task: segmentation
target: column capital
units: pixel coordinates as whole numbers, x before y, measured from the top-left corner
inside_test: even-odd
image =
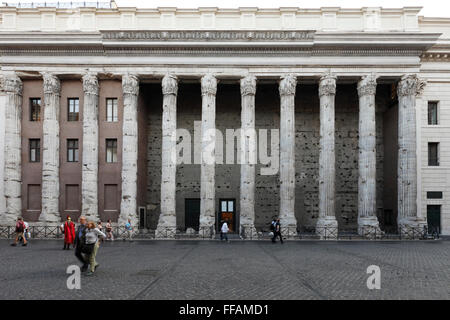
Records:
[[[51,94],[60,95],[61,87],[59,78],[55,75],[51,73],[47,72],[46,72],[41,73],[41,74],[43,78],[43,82],[44,94]]]
[[[321,77],[319,81],[319,96],[330,95],[335,95],[336,93],[336,81],[337,77],[333,74],[330,72],[325,72]]]
[[[122,86],[123,94],[127,94],[136,95],[136,97],[139,93],[139,77],[135,74],[131,74],[127,73],[122,76]]]
[[[255,95],[256,93],[256,77],[253,75],[247,75],[247,76],[241,79],[240,81],[240,85],[241,95],[244,96],[251,95]]]
[[[212,95],[216,95],[217,91],[217,80],[214,76],[213,74],[205,74],[201,79],[201,89],[202,95],[208,95],[208,94]]]
[[[14,72],[15,73],[4,73],[3,75],[3,79],[2,83],[3,87],[3,91],[6,93],[10,93],[17,94],[21,96],[22,96],[23,92],[23,85],[22,81],[18,75]]]
[[[374,95],[376,94],[377,80],[378,76],[374,73],[371,73],[371,74],[363,76],[359,82],[357,88],[359,97],[362,97],[368,95]]]
[[[88,72],[87,73],[83,75],[82,79],[83,85],[83,91],[88,94],[97,95],[99,94],[99,87],[98,78],[96,73]]]
[[[178,79],[176,75],[167,73],[162,80],[162,89],[163,95],[177,95],[178,89]]]
[[[292,74],[288,74],[280,77],[281,81],[280,79],[279,88],[280,96],[289,95],[295,95],[296,91],[297,81],[297,76],[296,76]]]
[[[403,96],[414,95],[419,95],[423,93],[424,88],[426,85],[426,81],[419,79],[417,75],[415,74],[408,74],[403,76],[398,84],[397,93],[399,97]]]

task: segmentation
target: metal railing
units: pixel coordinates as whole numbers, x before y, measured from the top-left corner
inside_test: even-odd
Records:
[[[354,229],[344,230],[339,230],[334,227],[326,227],[313,228],[300,232],[297,228],[291,227],[282,228],[281,232],[283,239],[288,240],[392,240],[416,240],[439,239],[439,230],[425,227],[399,227],[396,234],[382,232],[378,227],[364,226],[366,227],[360,227],[359,231]],[[174,239],[181,240],[186,239],[207,240],[218,239],[218,234],[216,234],[214,227],[203,228],[193,233],[187,233],[172,227],[162,228],[158,228],[158,230],[137,229],[130,231],[123,227],[115,227],[111,230],[115,240],[119,240],[162,239]],[[65,236],[61,231],[59,226],[30,226],[28,230],[32,239],[61,239]],[[253,228],[241,228],[238,235],[241,240],[267,240],[271,239],[273,235],[270,231],[266,230],[257,231]],[[15,230],[15,226],[0,226],[0,239],[14,239],[16,235]]]

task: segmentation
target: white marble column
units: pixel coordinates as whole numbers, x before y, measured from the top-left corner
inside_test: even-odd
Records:
[[[5,130],[5,120],[6,98],[6,94],[3,87],[3,77],[0,73],[0,216],[4,217],[6,210],[6,202],[4,194],[4,169],[5,165],[4,158]],[[0,218],[0,223],[3,223],[2,218]]]
[[[118,220],[120,226],[125,225],[129,219],[134,227],[138,226],[137,202],[138,148],[138,111],[139,79],[136,75],[126,74],[122,76],[123,105],[122,142],[122,194],[120,210],[120,215]]]
[[[255,105],[256,83],[256,76],[250,75],[240,80],[242,110],[241,111],[241,170],[240,193],[240,224],[241,234],[245,233],[246,237],[257,236],[255,225],[255,166],[256,162],[257,146],[255,124]]]
[[[425,84],[424,82],[419,80],[416,75],[404,75],[398,85],[398,107],[399,111],[398,126],[398,145],[399,149],[398,158],[398,225],[400,232],[406,235],[412,234],[413,228],[420,232],[426,224],[426,218],[418,217],[417,212],[417,160],[416,131],[417,127],[416,120],[416,95],[420,94]]]
[[[336,77],[330,73],[326,73],[321,77],[319,85],[320,109],[320,145],[319,168],[319,217],[316,226],[316,232],[319,236],[329,238],[337,238],[338,224],[335,215],[335,123],[335,106],[336,84]]]
[[[22,215],[22,207],[21,186],[22,182],[21,163],[21,130],[22,108],[22,103],[23,85],[21,79],[14,73],[5,73],[3,80],[3,88],[6,95],[5,104],[5,135],[4,158],[4,193],[6,204],[6,213],[2,220],[4,224],[12,224],[18,217]]]
[[[201,194],[200,217],[200,235],[210,236],[214,236],[215,232],[214,226],[216,218],[215,215],[216,211],[215,204],[215,129],[216,107],[217,79],[211,74],[207,74],[201,78],[202,106],[202,128],[201,133],[202,137],[201,144],[202,148],[201,153]]]
[[[295,215],[295,186],[296,182],[295,173],[295,99],[297,80],[296,75],[286,75],[282,77],[279,85],[280,101],[280,210],[279,215],[283,228],[284,234],[297,235],[297,223]]]
[[[176,234],[176,144],[177,108],[178,78],[174,75],[166,74],[162,81],[163,103],[162,130],[162,164],[161,187],[161,209],[156,235],[157,238],[174,238]]]
[[[376,111],[375,98],[377,83],[377,78],[375,74],[371,74],[362,78],[358,83],[359,107],[359,169],[358,192],[358,234],[369,237],[381,235],[376,209],[377,190],[376,189]]]
[[[60,142],[59,138],[60,132],[59,122],[60,108],[60,94],[61,88],[60,81],[57,76],[49,73],[43,73],[44,99],[43,130],[43,148],[42,181],[42,210],[39,219],[45,225],[59,223],[61,219],[59,211],[59,196],[60,192],[59,183],[59,158]]]
[[[99,145],[98,111],[99,89],[97,75],[92,73],[87,73],[82,77],[84,94],[83,117],[83,131],[82,168],[82,213],[89,220],[98,221],[99,217],[98,210],[98,159]]]

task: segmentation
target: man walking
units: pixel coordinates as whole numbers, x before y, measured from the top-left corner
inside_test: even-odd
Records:
[[[283,240],[281,232],[281,226],[280,219],[277,219],[275,224],[274,227],[274,235],[271,242],[276,243],[276,238],[279,237],[280,239],[281,244],[283,244]]]
[[[79,219],[80,224],[77,229],[75,235],[75,242],[74,240],[75,248],[75,255],[82,264],[81,271],[84,272],[87,270],[88,266],[88,262],[85,256],[83,255],[82,250],[83,245],[85,245],[86,223],[86,217],[82,215]]]
[[[228,243],[228,239],[227,234],[229,230],[228,223],[226,221],[222,221],[222,225],[220,234],[221,242],[225,237],[225,239]]]

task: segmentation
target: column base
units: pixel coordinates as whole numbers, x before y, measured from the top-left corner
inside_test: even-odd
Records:
[[[200,238],[209,238],[213,239],[214,238],[216,233],[215,230],[214,225],[201,225],[199,228],[199,233],[198,233]]]
[[[258,238],[258,234],[256,229],[254,225],[248,224],[250,225],[241,225],[240,228],[240,233],[239,233],[242,239],[253,240],[251,239],[256,239]]]
[[[316,235],[318,235],[319,236],[321,240],[336,240],[338,237],[338,224],[337,220],[333,217],[327,217],[323,218],[319,218],[316,224]]]
[[[358,234],[364,237],[365,238],[373,239],[380,238],[384,235],[384,232],[380,229],[379,224],[377,217],[365,217],[363,218],[359,218],[358,221]]]
[[[297,229],[297,225],[295,224],[291,224],[284,226],[282,224],[281,228],[282,236],[285,238],[292,238],[298,235]]]
[[[412,218],[408,218],[400,219],[398,222],[398,231],[402,238],[407,239],[420,239],[424,237],[426,233],[427,222],[426,219],[419,219],[414,217]]]
[[[175,239],[177,229],[173,226],[158,226],[156,230],[155,231],[155,239]]]

